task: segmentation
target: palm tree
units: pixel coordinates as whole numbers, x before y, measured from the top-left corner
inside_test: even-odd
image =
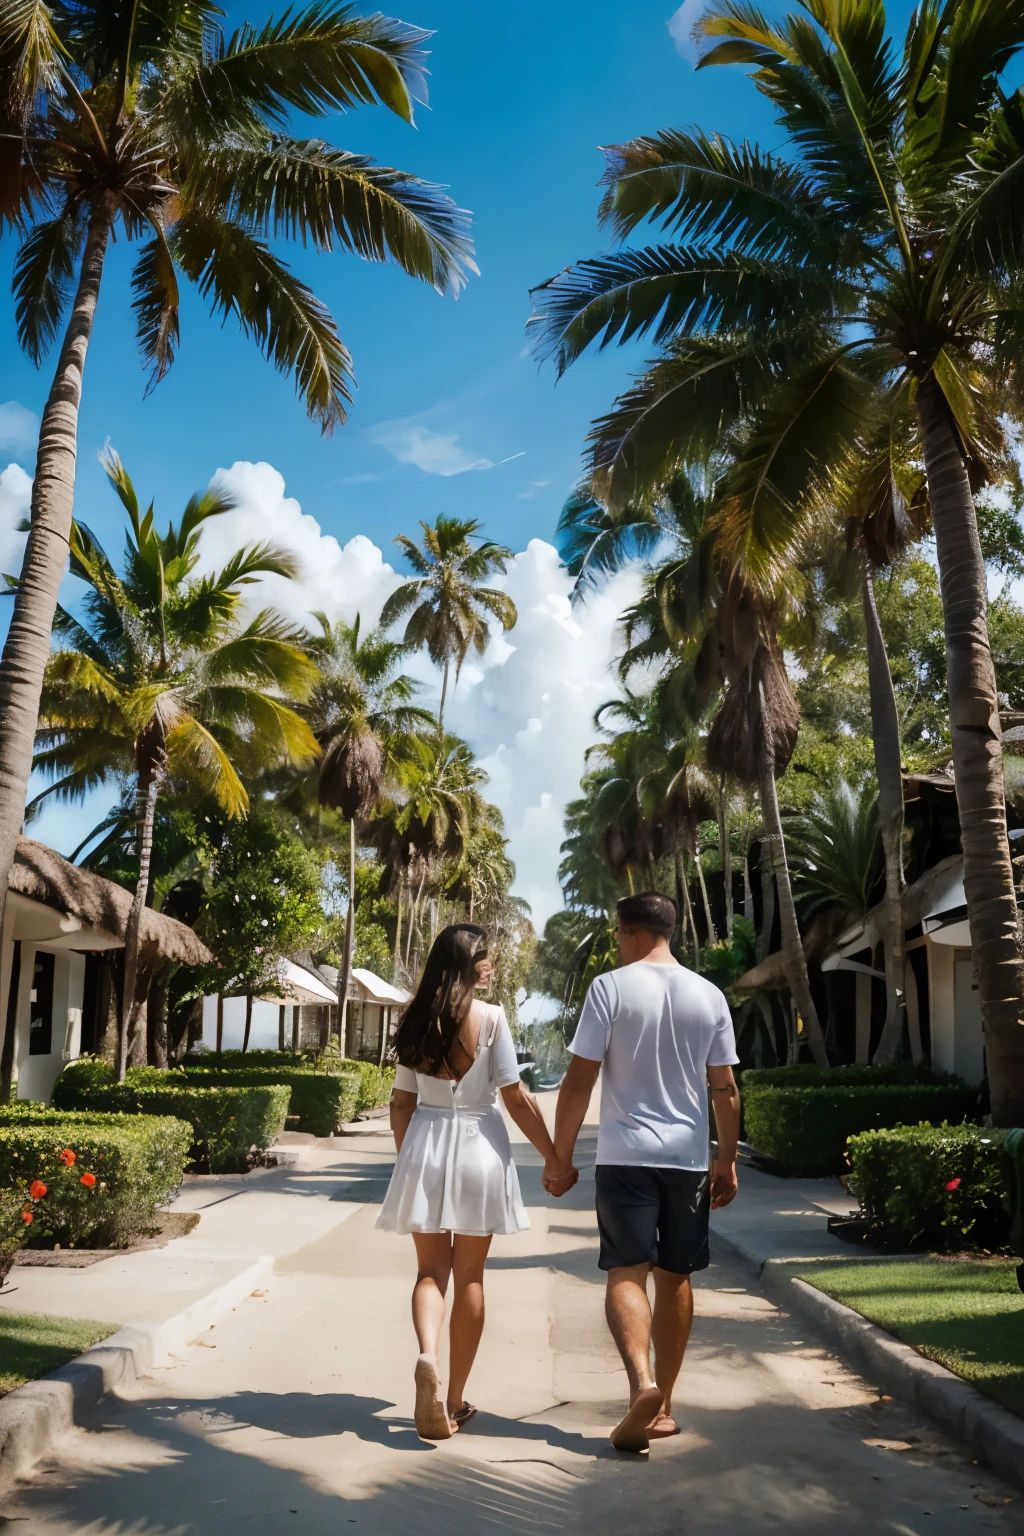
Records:
[[[422,95],[424,31],[378,15],[362,18],[337,0],[311,0],[258,28],[244,22],[225,38],[213,0],[128,1],[117,6],[94,0],[0,0],[0,223],[22,241],[15,260],[16,316],[21,344],[37,364],[59,336],[57,367],[43,414],[22,578],[0,668],[0,919],[29,779],[40,692],[71,528],[82,381],[108,245],[118,235],[139,246],[131,283],[140,347],[154,384],[169,369],[179,340],[179,282],[187,277],[215,315],[234,316],[278,370],[291,374],[309,414],[328,432],[344,420],[351,384],[351,360],[327,309],[270,246],[280,238],[297,238],[323,252],[339,247],[371,260],[391,260],[441,291],[457,291],[472,263],[467,217],[438,187],[316,139],[292,138],[285,129],[292,109],[311,119],[378,101],[411,123],[413,96]]]
[[[824,1038],[812,996],[790,880],[775,781],[788,764],[796,741],[800,713],[785,670],[781,634],[795,615],[800,583],[791,555],[802,525],[790,527],[790,551],[768,548],[737,470],[745,444],[736,440],[737,458],[723,458],[703,470],[676,474],[659,494],[664,529],[670,531],[667,508],[675,524],[671,536],[676,546],[652,576],[647,597],[627,619],[628,650],[622,664],[627,673],[636,663],[671,662],[662,682],[683,704],[683,712],[696,720],[717,696],[721,698],[705,744],[706,763],[714,778],[757,786],[781,923],[782,951],[790,992],[807,1029],[808,1045],[821,1065],[827,1066]],[[720,549],[742,544],[742,559],[729,560]]]
[[[1005,453],[1000,415],[1020,411],[1016,377],[1021,354],[1020,257],[1024,242],[1024,205],[1017,190],[1024,163],[1024,124],[1017,95],[1005,95],[1000,77],[1024,44],[1024,14],[995,0],[920,5],[911,16],[901,55],[888,39],[881,0],[836,7],[812,0],[775,24],[738,0],[725,0],[707,12],[699,28],[714,44],[701,63],[751,66],[754,85],[773,102],[788,151],[784,156],[702,133],[668,130],[610,150],[603,212],[621,238],[647,218],[661,219],[680,243],[629,249],[570,268],[538,292],[539,339],[563,368],[587,346],[651,332],[666,350],[595,431],[591,458],[608,505],[620,505],[681,457],[703,454],[738,417],[760,410],[760,431],[748,459],[747,477],[761,473],[761,516],[784,523],[798,498],[769,483],[779,446],[801,444],[809,478],[855,453],[880,389],[913,416],[927,482],[943,595],[953,756],[964,851],[966,890],[996,1124],[1016,1124],[1024,1117],[1024,975],[1018,943],[1018,916],[1007,837],[995,674],[986,623],[986,579],[972,492],[993,457]]]
[[[788,844],[798,870],[802,909],[806,918],[823,909],[838,909],[849,919],[862,918],[875,903],[882,884],[884,866],[880,842],[879,805],[874,786],[869,783],[855,789],[843,781],[816,793],[810,806],[803,812],[786,818]]]
[[[295,575],[290,557],[263,544],[241,548],[221,571],[207,576],[195,576],[202,527],[233,504],[216,491],[191,499],[178,523],[161,535],[155,527],[153,506],[141,514],[135,488],[113,451],[103,464],[129,516],[123,577],[87,528],[75,522],[71,531],[71,572],[88,585],[83,622],[58,608],[54,625],[59,644],[46,666],[34,766],[54,781],[29,807],[49,796],[74,801],[100,783],[133,781],[138,878],[126,933],[120,1060],[122,1077],[139,1014],[135,991],[142,913],[148,897],[156,801],[168,779],[207,789],[230,817],[245,816],[249,799],[240,775],[273,763],[310,762],[319,751],[313,732],[287,701],[305,700],[318,676],[301,635],[268,609],[247,620],[240,610],[243,588],[264,574]]]
[[[476,520],[462,520],[441,515],[433,525],[420,521],[423,537],[422,548],[404,534],[395,539],[416,574],[390,595],[382,611],[381,624],[387,628],[408,614],[404,637],[406,646],[426,648],[432,661],[444,671],[437,729],[439,737],[444,737],[444,717],[451,667],[454,662],[456,682],[470,648],[482,654],[490,637],[489,617],[497,620],[505,632],[513,628],[517,619],[515,604],[504,592],[479,584],[495,572],[503,573],[513,551],[492,541],[475,539],[481,524]]]
[[[359,614],[351,624],[330,622],[326,615],[317,613],[322,635],[309,642],[309,652],[318,665],[321,674],[304,712],[324,752],[319,767],[317,794],[320,803],[340,810],[349,823],[349,898],[342,960],[338,980],[339,1040],[344,1051],[348,991],[353,957],[356,893],[356,853],[360,821],[376,812],[384,795],[393,787],[402,764],[409,762],[417,729],[433,727],[433,715],[413,702],[418,684],[398,670],[407,650],[376,629],[363,636]]]
[[[386,867],[388,887],[397,894],[399,909],[399,934],[396,938],[395,972],[401,965],[399,942],[403,896],[408,896],[408,927],[406,932],[405,971],[415,970],[414,960],[420,938],[424,891],[440,891],[463,860],[472,835],[486,823],[485,803],[480,791],[487,779],[467,743],[452,735],[435,736],[429,741],[414,740],[411,756],[401,767],[399,781],[392,798],[383,805],[367,827],[367,838],[378,850]]]

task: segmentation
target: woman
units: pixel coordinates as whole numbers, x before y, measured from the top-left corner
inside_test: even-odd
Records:
[[[475,991],[487,991],[493,971],[482,926],[465,922],[443,929],[432,946],[418,990],[403,1017],[395,1038],[396,1076],[390,1114],[398,1155],[377,1228],[412,1235],[418,1264],[411,1309],[420,1352],[415,1371],[417,1432],[425,1439],[448,1439],[477,1411],[465,1399],[464,1390],[478,1347],[484,1323],[483,1272],[492,1236],[523,1231],[528,1225],[507,1133],[495,1096],[499,1090],[508,1113],[544,1158],[546,1172],[554,1166],[554,1147],[537,1105],[522,1087],[513,1040],[502,1007],[474,999]],[[440,1392],[437,1351],[449,1279],[454,1276],[447,1403]]]

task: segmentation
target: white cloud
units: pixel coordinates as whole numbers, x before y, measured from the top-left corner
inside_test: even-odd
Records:
[[[547,480],[534,480],[529,482],[527,489],[518,495],[518,499],[531,500],[536,499],[541,491],[547,488],[551,483]]]
[[[370,441],[383,448],[400,462],[413,464],[425,473],[450,477],[470,471],[483,471],[492,469],[512,458],[522,457],[521,452],[496,462],[475,454],[461,446],[460,434],[444,434],[433,431],[418,421],[407,419],[381,423],[368,431]]]
[[[675,42],[678,53],[691,64],[695,64],[699,57],[698,47],[692,35],[693,29],[706,8],[705,0],[685,0],[672,15],[667,24],[669,32]]]
[[[26,534],[19,531],[19,525],[30,511],[32,480],[18,464],[11,463],[0,474],[0,574],[17,575],[20,570]]]
[[[20,459],[33,453],[38,439],[39,419],[14,399],[0,405],[0,452],[9,453]]]
[[[369,538],[358,534],[342,546],[333,536],[323,534],[317,520],[302,511],[298,500],[286,495],[284,478],[270,463],[237,462],[228,469],[219,469],[210,483],[232,495],[237,503],[235,509],[209,522],[204,529],[201,548],[202,570],[220,567],[240,545],[268,541],[293,553],[299,564],[299,576],[295,582],[270,575],[246,590],[249,606],[273,605],[297,623],[308,623],[311,612],[324,611],[332,621],[342,618],[349,622],[360,612],[366,626],[376,623],[384,602],[401,580]]]
[[[538,927],[563,904],[557,878],[564,807],[577,793],[587,747],[596,739],[592,716],[599,705],[618,691],[613,669],[617,621],[623,610],[640,595],[640,574],[635,570],[622,571],[583,605],[570,605],[571,582],[551,545],[536,539],[511,562],[501,583],[516,602],[520,619],[514,631],[492,643],[475,675],[462,677],[451,704],[451,725],[472,742],[491,778],[490,796],[502,809],[517,871],[517,892],[530,901]]]
[[[510,635],[495,634],[484,656],[468,658],[449,703],[448,721],[471,742],[490,777],[489,796],[502,810],[517,872],[516,892],[530,901],[538,927],[563,904],[557,878],[564,806],[577,794],[586,749],[595,739],[593,716],[598,706],[618,690],[613,672],[617,619],[640,594],[640,575],[634,568],[621,572],[579,606],[570,605],[571,579],[560,566],[556,549],[542,540],[533,540],[495,581],[515,599],[520,620]],[[360,535],[341,545],[285,493],[284,478],[269,464],[240,463],[218,471],[213,482],[238,498],[238,508],[207,525],[201,546],[204,570],[221,564],[240,543],[268,539],[295,552],[301,570],[297,582],[268,578],[249,589],[248,602],[259,607],[271,601],[299,622],[318,609],[350,620],[359,610],[367,624],[375,622],[385,599],[401,580],[371,540]],[[407,670],[424,684],[422,700],[437,705],[439,677],[425,655],[410,658]]]

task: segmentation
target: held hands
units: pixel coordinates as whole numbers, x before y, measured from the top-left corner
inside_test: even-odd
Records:
[[[545,1190],[554,1197],[559,1198],[575,1185],[579,1177],[579,1171],[571,1164],[563,1164],[552,1161],[546,1163],[542,1180]]]
[[[735,1162],[726,1163],[716,1159],[711,1162],[711,1209],[716,1210],[728,1205],[735,1198],[738,1191],[738,1182]]]

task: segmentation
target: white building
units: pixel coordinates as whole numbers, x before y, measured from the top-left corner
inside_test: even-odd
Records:
[[[113,953],[122,949],[133,896],[122,887],[70,862],[43,844],[21,837],[10,875],[0,951],[0,1019],[3,1029],[0,1051],[0,1076],[15,1083],[17,1098],[48,1100],[64,1062],[100,1048],[107,1028],[114,984]],[[148,909],[143,914],[140,974],[164,959],[197,965],[213,958],[188,926]]]

